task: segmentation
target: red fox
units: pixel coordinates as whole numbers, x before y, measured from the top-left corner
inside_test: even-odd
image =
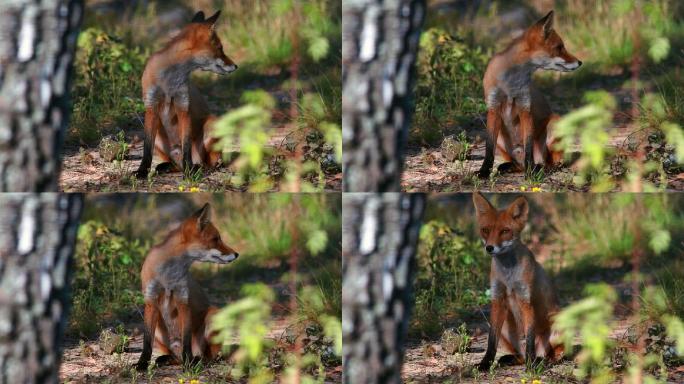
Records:
[[[523,363],[536,364],[540,361],[537,356],[553,360],[562,352],[562,345],[552,347],[550,340],[552,319],[559,309],[558,298],[554,287],[550,279],[529,249],[521,242],[519,236],[526,223],[528,215],[528,203],[524,197],[519,197],[505,209],[499,211],[488,202],[480,193],[476,192],[473,196],[479,230],[486,252],[492,256],[490,276],[490,286],[492,302],[487,350],[477,369],[484,371],[488,370],[494,360],[499,340],[510,354],[499,359],[499,364]],[[525,336],[526,344],[526,351],[524,359],[520,348],[519,341],[521,336]]]
[[[204,13],[200,11],[184,29],[163,48],[148,59],[142,78],[142,90],[145,109],[145,135],[142,160],[136,174],[138,178],[146,178],[151,166],[153,149],[162,162],[156,168],[158,172],[166,172],[176,170],[189,170],[198,165],[213,167],[218,163],[221,153],[212,149],[216,141],[210,135],[211,125],[215,117],[209,113],[208,105],[197,88],[190,81],[191,72],[198,69],[225,75],[233,72],[239,67],[223,53],[223,45],[214,30],[220,11],[205,20]]]
[[[143,264],[141,273],[142,289],[145,301],[144,318],[145,327],[142,353],[136,366],[137,370],[146,370],[152,354],[153,342],[162,355],[156,359],[157,366],[181,362],[194,362],[199,359],[214,360],[221,346],[211,342],[212,333],[207,325],[218,308],[210,306],[206,295],[200,286],[191,276],[189,269],[194,261],[224,264],[234,261],[239,255],[236,251],[224,244],[217,229],[210,221],[210,206],[206,203],[202,208],[182,223],[180,227],[170,232],[166,239],[151,249]]]
[[[552,149],[556,140],[549,132],[549,123],[559,117],[551,113],[551,108],[541,92],[532,85],[532,75],[535,70],[541,69],[565,72],[575,71],[583,63],[567,51],[561,38],[553,28],[553,10],[526,30],[522,36],[516,39],[503,51],[495,55],[488,64],[483,81],[484,94],[487,107],[487,137],[484,161],[478,173],[480,177],[487,178],[490,174],[494,161],[495,147],[499,152],[505,161],[497,168],[500,173],[515,171],[536,171],[544,166],[553,166],[561,161],[563,154]]]

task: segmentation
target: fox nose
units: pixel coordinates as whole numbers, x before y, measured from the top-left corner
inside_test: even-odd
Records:
[[[486,245],[486,247],[485,248],[488,253],[492,253],[494,251],[494,247],[491,245]]]
[[[239,253],[235,252],[234,254],[236,259],[239,257]]]
[[[577,60],[578,66],[578,67],[582,65],[582,61],[581,60]]]

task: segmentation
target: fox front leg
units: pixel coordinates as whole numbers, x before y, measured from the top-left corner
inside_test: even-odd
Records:
[[[488,178],[494,163],[495,151],[499,134],[502,124],[501,116],[497,108],[489,108],[487,116],[487,132],[485,152],[485,156],[481,167],[478,173],[478,177],[483,178]]]
[[[504,300],[500,299],[494,299],[492,302],[492,306],[490,330],[489,332],[487,349],[483,358],[477,367],[479,371],[487,371],[491,366],[496,355],[498,345],[498,341],[500,337],[503,324],[507,314],[507,308],[504,303]]]
[[[146,371],[152,354],[152,347],[155,337],[155,331],[159,318],[159,312],[153,303],[146,303],[144,313],[144,330],[143,349],[139,359],[135,366],[136,370],[141,371]]]
[[[145,124],[143,155],[141,162],[138,169],[135,174],[137,178],[142,179],[146,178],[149,172],[152,162],[154,146],[157,133],[161,126],[161,121],[155,106],[146,107],[145,118]]]

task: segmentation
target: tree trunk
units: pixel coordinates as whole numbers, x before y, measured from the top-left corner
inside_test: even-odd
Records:
[[[57,191],[63,138],[71,109],[69,98],[71,82],[71,70],[78,32],[83,12],[83,0],[13,0],[0,2],[0,191]]]
[[[343,95],[342,104],[344,190],[351,192],[368,192],[399,191],[404,158],[403,154],[413,107],[412,95],[415,63],[421,29],[426,9],[425,0],[356,0],[343,2]]]
[[[0,383],[58,383],[61,338],[67,317],[66,311],[69,301],[68,289],[70,280],[71,258],[74,247],[77,226],[83,198],[76,194],[64,195],[53,193],[36,194],[0,194]]]
[[[401,383],[401,366],[404,352],[403,346],[407,331],[409,312],[412,300],[412,279],[418,235],[425,203],[425,196],[421,194],[401,194],[397,193],[369,194],[358,193],[343,195],[343,350],[344,382],[349,383]]]

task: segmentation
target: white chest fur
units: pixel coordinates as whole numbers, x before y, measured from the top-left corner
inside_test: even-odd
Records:
[[[531,102],[530,88],[532,80],[532,74],[536,68],[534,64],[529,63],[513,66],[500,74],[497,78],[497,85],[488,93],[486,102],[489,109],[501,106],[503,103],[515,103],[515,105],[522,108],[529,109]]]
[[[158,84],[149,88],[146,93],[144,102],[147,107],[158,105],[161,103],[166,106],[170,106],[172,102],[177,107],[187,110],[189,106],[189,86],[188,88],[190,73],[197,68],[197,64],[191,61],[182,63],[169,66],[160,72]]]

